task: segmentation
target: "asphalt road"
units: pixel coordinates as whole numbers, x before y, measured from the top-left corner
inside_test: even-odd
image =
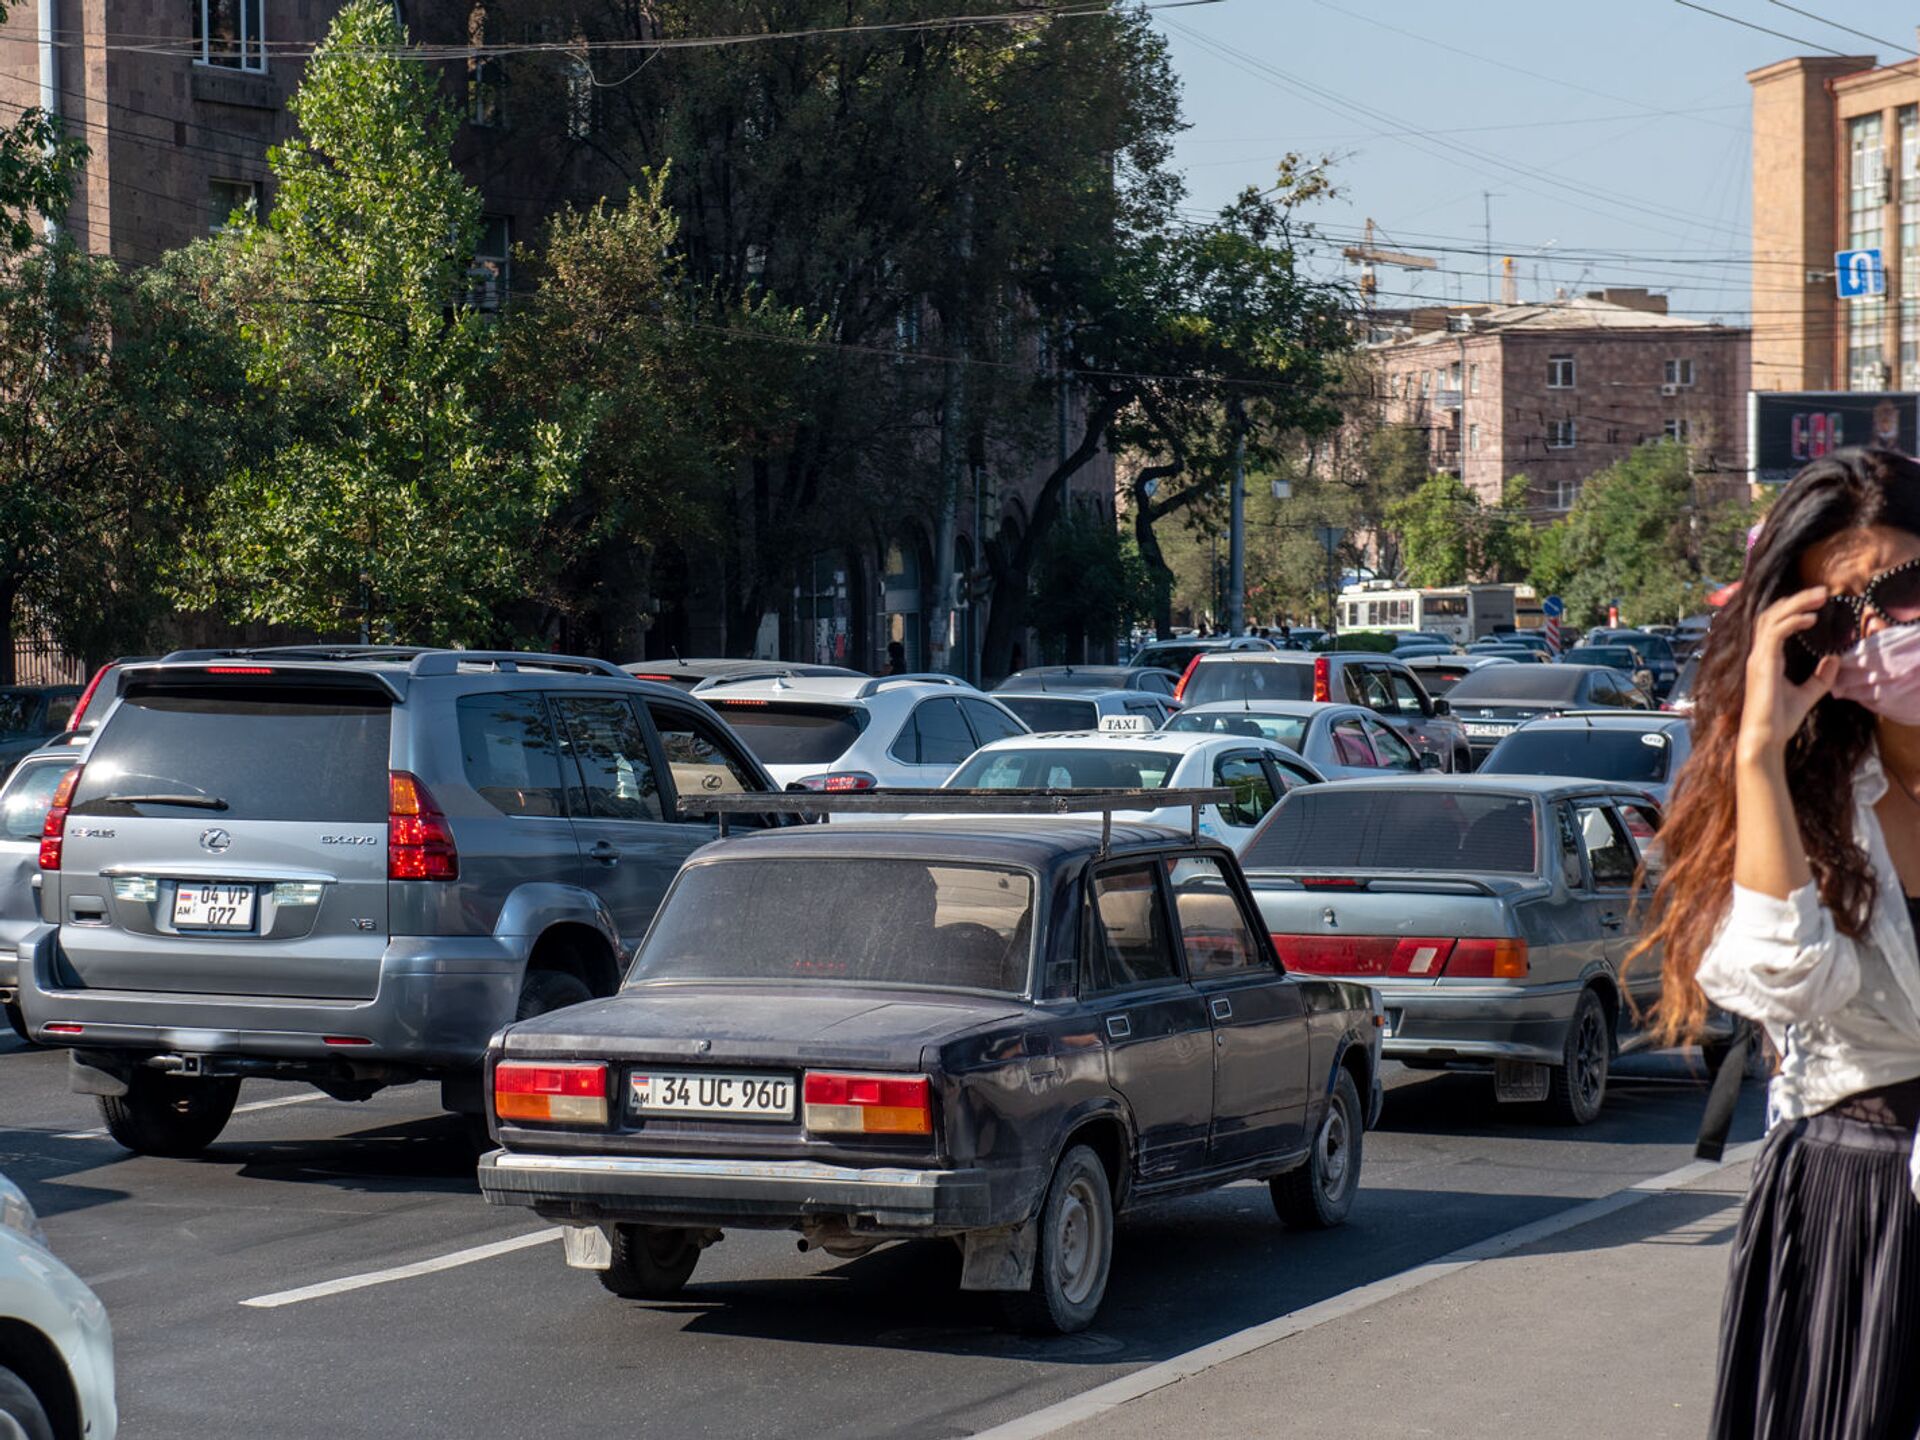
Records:
[[[672,1303],[623,1302],[563,1263],[557,1240],[543,1240],[442,1269],[419,1264],[547,1228],[528,1212],[495,1210],[479,1199],[459,1124],[434,1112],[435,1089],[394,1089],[361,1106],[313,1098],[302,1088],[252,1082],[222,1141],[196,1163],[131,1157],[102,1135],[93,1100],[66,1092],[64,1054],[27,1049],[0,1039],[0,1168],[30,1193],[56,1251],[102,1295],[115,1324],[123,1433],[131,1440],[363,1436],[836,1437],[968,1435],[1223,1335],[1685,1164],[1705,1094],[1694,1060],[1669,1054],[1622,1062],[1600,1123],[1572,1132],[1493,1101],[1490,1080],[1395,1071],[1381,1127],[1367,1136],[1362,1193],[1347,1228],[1322,1235],[1290,1234],[1275,1221],[1264,1187],[1248,1184],[1131,1213],[1120,1228],[1111,1287],[1097,1331],[1050,1342],[1001,1333],[993,1297],[958,1292],[958,1253],[946,1243],[890,1247],[854,1261],[797,1252],[793,1236],[738,1231],[707,1252],[684,1294]],[[417,1273],[265,1309],[241,1302],[401,1266]],[[1760,1134],[1762,1086],[1748,1084],[1734,1139]]]

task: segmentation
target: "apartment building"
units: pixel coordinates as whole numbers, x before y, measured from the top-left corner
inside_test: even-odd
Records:
[[[1584,480],[1639,445],[1665,438],[1688,444],[1698,473],[1723,477],[1730,487],[1743,481],[1745,466],[1745,394],[1749,387],[1748,330],[1668,314],[1666,298],[1640,289],[1610,289],[1544,303],[1438,308],[1408,313],[1393,338],[1370,347],[1386,419],[1426,430],[1433,469],[1457,475],[1485,503],[1496,502],[1514,476],[1528,477],[1530,509],[1545,518],[1570,508]]]

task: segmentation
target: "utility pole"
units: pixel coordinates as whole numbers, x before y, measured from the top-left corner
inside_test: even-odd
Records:
[[[1245,630],[1245,416],[1241,399],[1237,396],[1230,401],[1234,430],[1234,453],[1230,492],[1229,579],[1227,605],[1229,634],[1237,636]]]
[[[60,54],[55,40],[57,0],[38,0],[38,40],[40,107],[47,116],[59,118],[61,114],[61,99]],[[57,238],[59,225],[51,216],[43,216],[43,231],[45,239],[50,242]]]
[[[1494,277],[1493,248],[1491,242],[1491,199],[1495,197],[1494,192],[1483,191],[1483,227],[1487,282],[1487,299],[1490,304],[1494,299]]]

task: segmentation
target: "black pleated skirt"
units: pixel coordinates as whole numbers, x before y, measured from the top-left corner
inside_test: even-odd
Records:
[[[1736,1237],[1722,1320],[1718,1380],[1711,1434],[1729,1440],[1909,1440],[1920,1435],[1920,1207],[1910,1183],[1913,1130],[1824,1114],[1776,1126],[1758,1157]]]

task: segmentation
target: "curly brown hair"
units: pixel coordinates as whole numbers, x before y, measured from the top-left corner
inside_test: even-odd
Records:
[[[1806,587],[1799,564],[1810,547],[1849,529],[1883,524],[1920,536],[1920,463],[1890,450],[1844,449],[1808,465],[1783,489],[1750,551],[1739,591],[1715,623],[1704,649],[1695,689],[1692,756],[1676,781],[1660,843],[1668,864],[1652,896],[1648,924],[1627,963],[1659,950],[1663,975],[1662,997],[1652,1015],[1655,1031],[1664,1044],[1685,1043],[1700,1036],[1710,1007],[1695,980],[1700,961],[1730,907],[1735,847],[1735,754],[1745,697],[1745,672],[1756,616],[1769,605]],[[1873,743],[1874,716],[1856,703],[1827,698],[1817,703],[1786,749],[1788,783],[1802,839],[1820,897],[1842,933],[1859,938],[1872,919],[1876,883],[1868,854],[1852,827],[1853,774]],[[1799,646],[1789,646],[1788,674],[1797,683],[1810,675],[1815,659]]]

